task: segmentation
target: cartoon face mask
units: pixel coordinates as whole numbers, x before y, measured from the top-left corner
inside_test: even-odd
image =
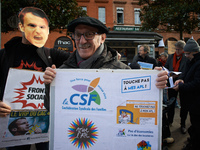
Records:
[[[39,48],[44,46],[48,38],[49,33],[49,29],[48,22],[46,18],[42,18],[34,15],[30,12],[29,12],[25,14],[23,20],[24,18],[24,23],[19,23],[19,27],[21,31],[25,34],[25,37],[27,41],[27,43],[30,43],[34,45]]]

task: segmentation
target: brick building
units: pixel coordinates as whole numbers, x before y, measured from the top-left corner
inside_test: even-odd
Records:
[[[159,30],[152,32],[140,32],[139,29],[141,25],[139,15],[141,6],[137,5],[139,0],[77,0],[79,6],[80,6],[86,11],[88,16],[96,18],[103,22],[108,27],[110,31],[106,39],[106,44],[115,49],[119,51],[122,55],[122,60],[126,63],[130,63],[135,55],[137,54],[137,49],[138,45],[145,44],[149,44],[151,47],[151,51],[150,56],[157,57],[161,52],[169,50],[168,43],[173,42],[179,40],[179,33],[173,31],[169,32],[163,32]],[[60,37],[66,36],[66,30],[61,33],[58,31],[54,31],[50,33],[49,37],[45,46],[48,47],[55,47],[55,41]],[[3,47],[4,43],[8,41],[11,38],[15,36],[20,36],[22,33],[16,31],[14,32],[10,32],[6,34],[1,33],[2,37],[1,42],[1,47]],[[200,29],[189,34],[183,33],[183,37],[185,41],[192,37],[200,44]],[[159,47],[159,41],[163,39],[165,47]]]
[[[180,39],[179,33],[173,31],[169,32],[163,32],[159,30],[152,32],[139,32],[139,27],[140,29],[141,24],[139,16],[141,6],[137,5],[139,0],[77,0],[79,6],[80,6],[87,11],[87,15],[98,19],[105,23],[110,30],[110,32],[107,36],[106,43],[111,47],[119,51],[122,55],[122,61],[127,63],[131,62],[132,58],[137,54],[137,49],[138,45],[143,44],[149,44],[152,49],[151,55],[154,57],[158,56],[162,51],[168,51],[168,43],[171,44]],[[200,30],[196,30],[191,34],[183,33],[183,37],[185,41],[192,37],[200,44],[200,40],[199,33],[200,35]],[[159,47],[159,40],[163,40],[165,47]],[[174,52],[171,49],[170,52]],[[172,48],[174,47],[169,47]]]
[[[98,19],[106,24],[110,31],[107,36],[106,40],[106,44],[120,52],[122,56],[121,61],[125,62],[126,63],[130,63],[135,55],[137,54],[137,49],[138,45],[143,44],[150,44],[151,48],[151,54],[154,58],[155,56],[155,47],[162,38],[162,35],[159,34],[154,32],[139,32],[139,30],[141,23],[139,18],[139,14],[140,8],[137,4],[137,1],[131,0],[77,0],[79,6],[80,6],[85,10],[87,11],[87,15]],[[92,8],[92,12],[89,10]],[[96,13],[98,14],[93,14]]]

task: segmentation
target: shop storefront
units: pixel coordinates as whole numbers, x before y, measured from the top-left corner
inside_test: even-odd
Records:
[[[159,34],[154,32],[148,32],[130,31],[109,31],[108,35],[107,33],[106,43],[107,45],[116,50],[121,54],[121,61],[122,61],[127,64],[131,62],[134,56],[137,55],[138,45],[147,44],[151,47],[151,49],[150,56],[155,58],[155,47],[157,47],[158,43],[162,38],[163,37]]]

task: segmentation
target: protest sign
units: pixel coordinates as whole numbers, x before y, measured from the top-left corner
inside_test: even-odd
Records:
[[[138,61],[137,63],[140,65],[141,69],[152,70],[153,68],[153,64],[149,63],[143,62]]]
[[[36,143],[44,142],[49,140],[49,132],[48,134],[49,126],[49,112],[46,110],[37,110],[39,111],[31,110],[25,110],[21,111],[12,111],[9,116],[1,118],[0,131],[0,147],[7,147],[19,145],[24,145]]]
[[[30,144],[42,142],[45,142],[49,140],[49,132],[48,134],[49,126],[49,112],[45,109],[44,104],[44,99],[45,89],[43,79],[43,72],[32,71],[28,70],[14,69],[10,69],[9,72],[5,89],[3,101],[11,106],[12,112],[6,117],[2,117],[0,120],[0,147],[8,147],[13,146]]]
[[[45,109],[44,105],[45,85],[44,87],[43,76],[43,72],[34,71],[18,69],[10,69],[8,75],[7,81],[4,94],[4,98],[3,98],[7,104],[11,106],[12,109]]]
[[[64,150],[67,148],[72,149],[85,149],[100,150],[104,149],[115,150],[130,150],[135,149],[140,150],[144,149],[148,150],[161,149],[161,131],[162,101],[161,103],[162,92],[155,85],[158,71],[152,70],[113,70],[109,69],[95,70],[88,69],[82,70],[76,69],[57,69],[56,77],[51,85],[51,113],[50,122],[51,126],[50,141],[50,149],[55,150],[59,149]]]

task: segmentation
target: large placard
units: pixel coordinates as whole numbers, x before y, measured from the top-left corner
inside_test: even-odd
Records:
[[[3,101],[11,107],[12,111],[7,117],[0,117],[0,148],[20,145],[24,145],[43,142],[49,141],[49,112],[45,109],[44,104],[45,87],[43,80],[43,72],[34,71],[19,69],[15,69],[11,68],[9,71],[6,85],[4,94]]]
[[[51,105],[50,124],[51,129],[50,136],[50,150],[59,150],[72,149],[109,150],[131,150],[135,149],[140,150],[157,150],[161,149],[161,118],[162,114],[161,103],[162,92],[155,85],[158,71],[152,70],[113,70],[109,69],[97,70],[85,69],[87,70],[71,69],[57,69],[56,77],[54,81],[51,85]]]

